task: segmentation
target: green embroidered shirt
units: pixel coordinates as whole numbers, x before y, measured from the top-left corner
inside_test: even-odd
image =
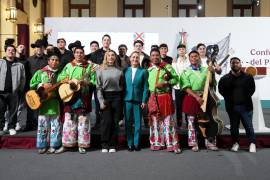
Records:
[[[58,115],[59,113],[59,100],[56,98],[55,98],[57,95],[57,93],[55,89],[52,93],[52,97],[44,102],[42,104],[39,110],[39,114],[42,115]],[[30,88],[32,89],[36,89],[40,86],[45,83],[49,83],[50,81],[50,80],[49,76],[47,72],[42,70],[38,70],[31,79],[30,84]],[[57,78],[57,76],[53,78]]]
[[[191,66],[190,66],[185,70],[184,71],[180,77],[180,85],[182,88],[183,89],[189,88],[194,91],[203,91],[204,89],[204,85],[206,80],[208,69],[209,68],[200,66],[199,69],[200,70],[193,70]]]
[[[67,77],[71,80],[72,79],[83,80],[81,79],[85,80],[90,83],[94,85],[96,84],[96,73],[91,71],[93,66],[90,64],[88,64],[85,66],[76,65],[74,62],[71,62],[66,65],[61,72],[58,77],[58,81],[60,81]],[[82,89],[82,93],[85,94],[89,93],[89,86],[83,86]]]
[[[167,82],[172,86],[176,85],[179,81],[178,75],[177,75],[175,71],[170,64],[167,64],[164,66],[165,67],[160,69],[160,73],[158,79],[158,83],[162,83]],[[154,66],[148,68],[148,70],[149,75],[148,77],[149,89],[152,94],[155,90],[156,78],[158,71],[158,67]],[[167,87],[163,88],[160,89],[158,87],[156,90],[157,93],[163,93],[170,92],[171,88]],[[164,76],[166,72],[164,68],[166,68],[170,73],[171,78],[169,79],[171,80],[167,81],[164,79]]]

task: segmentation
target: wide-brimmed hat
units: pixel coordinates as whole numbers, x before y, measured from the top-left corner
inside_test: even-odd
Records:
[[[33,42],[31,45],[32,48],[41,47],[43,46],[44,48],[46,46],[43,40],[41,39],[37,39],[34,44]]]
[[[48,52],[47,55],[48,59],[49,58],[52,56],[57,56],[59,59],[61,57],[61,53],[59,49],[57,47],[53,47],[53,50]]]
[[[80,41],[78,40],[77,39],[74,43],[70,43],[68,46],[68,49],[71,50],[73,49],[71,48],[77,47],[84,48],[84,46],[82,46]]]

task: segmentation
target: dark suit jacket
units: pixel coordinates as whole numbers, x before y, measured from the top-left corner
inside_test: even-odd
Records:
[[[135,74],[135,76],[133,82],[132,81],[132,69],[133,68],[129,67],[128,68],[124,70],[125,84],[125,95],[124,100],[127,101],[133,101],[141,103],[141,102],[146,103],[147,103],[148,97],[148,75],[146,70],[140,67],[139,66]]]
[[[141,67],[145,69],[148,69],[150,65],[150,57],[148,55],[143,52],[144,56],[143,61],[142,59]]]
[[[87,54],[87,58],[89,58],[93,63],[98,64],[99,64],[99,65],[103,63],[104,56],[106,52],[106,51],[103,50],[103,48],[101,48],[97,50],[93,53],[92,53],[91,57],[90,55],[88,56]]]

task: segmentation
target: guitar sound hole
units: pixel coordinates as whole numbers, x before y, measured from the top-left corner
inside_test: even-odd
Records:
[[[77,89],[77,85],[74,83],[70,83],[70,89],[75,90]]]

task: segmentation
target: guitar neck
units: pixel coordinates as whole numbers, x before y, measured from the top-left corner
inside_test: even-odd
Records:
[[[59,86],[67,80],[65,79],[61,81],[56,83],[57,84],[52,85],[51,87],[47,89],[47,92],[50,92],[57,88]]]
[[[219,63],[219,66],[222,66],[224,62],[227,62],[225,61],[229,58],[230,54],[229,54],[227,55],[226,55],[224,59]]]

